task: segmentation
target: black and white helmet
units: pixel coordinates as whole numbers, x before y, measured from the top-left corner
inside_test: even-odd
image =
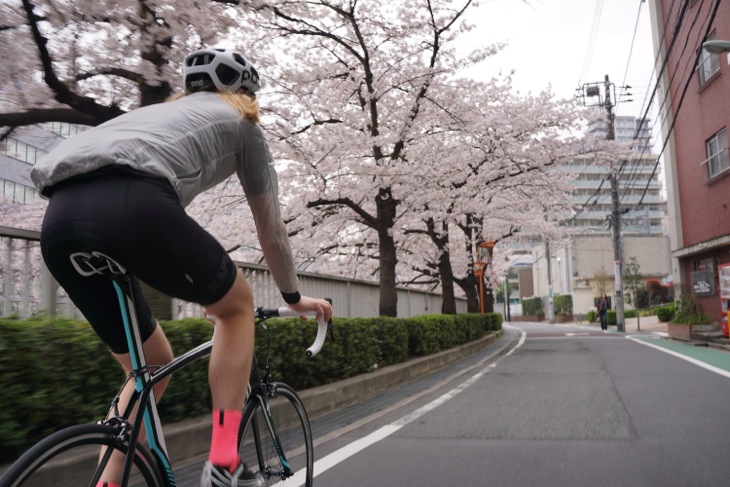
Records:
[[[219,91],[226,91],[235,93],[239,88],[244,87],[254,95],[260,88],[258,72],[244,56],[239,53],[229,49],[210,48],[196,51],[186,57],[183,64],[183,73],[185,92],[189,93],[197,91],[208,91],[212,89]]]

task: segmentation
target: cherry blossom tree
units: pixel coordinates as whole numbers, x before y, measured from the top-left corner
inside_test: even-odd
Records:
[[[172,93],[183,57],[191,48],[222,43],[234,36],[242,9],[222,2],[187,0],[141,0],[134,2],[121,2],[106,0],[4,0],[0,5],[0,49],[1,56],[0,89],[5,97],[21,103],[19,109],[0,113],[0,126],[11,127],[50,121],[57,121],[88,125],[96,125],[119,115],[130,108],[162,101]]]
[[[474,242],[481,239],[505,240],[524,233],[545,231],[546,211],[559,207],[559,190],[551,169],[561,157],[557,150],[566,141],[555,136],[570,124],[570,114],[547,95],[526,99],[512,96],[508,79],[501,82],[473,83],[458,77],[459,71],[499,51],[499,46],[487,46],[472,53],[458,53],[454,41],[471,28],[466,19],[476,4],[473,0],[365,1],[248,1],[140,0],[131,6],[109,1],[17,0],[2,2],[0,90],[20,103],[20,108],[0,113],[0,125],[11,126],[52,120],[95,125],[137,106],[162,101],[172,92],[183,54],[198,46],[224,43],[250,48],[265,81],[262,100],[265,123],[277,159],[283,164],[281,182],[284,212],[302,268],[381,279],[380,313],[394,316],[397,308],[395,287],[398,282],[418,282],[442,286],[452,302],[454,282],[469,296],[475,288],[472,267]],[[230,182],[196,201],[190,211],[229,247],[247,256],[260,256],[237,183]]]
[[[569,213],[570,179],[560,169],[560,163],[579,149],[570,134],[576,132],[578,119],[575,105],[569,100],[555,100],[548,91],[535,96],[515,96],[509,89],[509,83],[499,85],[493,79],[491,84],[481,87],[476,83],[469,87],[473,100],[459,110],[461,123],[453,123],[436,138],[435,145],[427,149],[439,159],[439,174],[426,174],[423,181],[425,197],[421,197],[421,210],[414,213],[425,218],[416,218],[406,233],[428,237],[437,250],[432,258],[409,263],[422,279],[441,283],[444,296],[443,312],[456,312],[453,296],[454,283],[460,287],[469,300],[469,310],[478,311],[476,275],[473,271],[477,243],[489,241],[499,244],[498,250],[507,248],[504,244],[517,239],[533,239],[535,235],[560,232],[558,225],[560,216]],[[452,245],[455,229],[462,234],[456,247]],[[490,269],[495,277],[502,274],[502,268],[492,265]],[[450,194],[447,200],[437,198],[437,194]]]
[[[275,65],[279,100],[275,114],[279,122],[272,133],[286,144],[278,145],[279,155],[300,163],[290,165],[289,175],[298,181],[300,203],[314,211],[312,220],[302,220],[300,231],[312,226],[334,221],[350,235],[367,235],[364,246],[345,249],[359,256],[374,251],[378,258],[378,275],[380,282],[380,314],[395,315],[397,310],[396,279],[398,221],[408,209],[403,203],[414,188],[416,162],[410,154],[414,147],[426,142],[427,134],[448,111],[453,96],[462,96],[452,83],[454,73],[498,51],[494,45],[462,56],[453,46],[454,39],[471,28],[465,19],[473,0],[438,0],[411,2],[392,2],[383,0],[334,2],[315,0],[308,2],[278,3],[263,9],[268,15],[261,26],[268,35],[259,42],[287,42],[286,56],[279,55]],[[341,252],[344,248],[337,246],[332,252]]]

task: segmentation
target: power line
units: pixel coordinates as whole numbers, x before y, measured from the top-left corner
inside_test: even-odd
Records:
[[[671,135],[672,134],[679,114],[682,107],[685,96],[693,76],[691,74],[687,79],[683,88],[681,96],[669,130],[665,138],[660,154],[663,154]],[[713,26],[714,22],[721,0],[716,0],[706,28],[702,39],[707,39]],[[702,52],[701,46],[697,51],[695,58],[695,65],[698,65]],[[648,189],[648,184],[646,185],[640,199],[639,204],[642,203]],[[659,158],[655,164],[650,180],[655,175],[659,162]]]
[[[679,69],[680,61],[687,49],[700,16],[701,9],[698,8],[694,18],[689,26],[687,35],[681,52],[678,60],[675,66],[676,70],[672,74],[670,81],[671,84],[677,76],[684,77],[682,73],[687,76],[679,106],[677,109],[677,114],[693,76],[694,72],[699,60],[699,56],[693,60],[691,57],[685,62],[684,70]],[[647,178],[639,201],[633,205],[633,209],[637,209],[642,207],[649,188],[654,180],[659,163],[668,143],[668,139],[664,143],[660,152],[656,159],[651,175]],[[624,191],[621,199],[623,204],[631,196],[632,190],[640,187],[638,178],[640,163],[636,163],[625,185],[628,191]],[[711,28],[714,18],[714,14],[705,17],[702,22],[701,26],[704,26],[709,21],[705,37]],[[675,35],[679,34],[679,29],[683,23],[683,18],[680,14],[675,27]],[[655,122],[661,117],[661,109],[665,104],[669,102],[669,98],[665,97],[659,109]],[[668,52],[663,66],[667,66],[671,52]],[[673,131],[674,125],[674,121],[667,135],[669,137]],[[668,112],[661,121],[662,124],[666,122],[668,116]],[[698,37],[692,45],[697,45],[701,39]],[[642,158],[646,148],[644,147],[638,159]],[[637,131],[641,128],[637,125]],[[657,87],[659,82],[657,78]],[[676,45],[672,42],[672,46]]]
[[[673,50],[679,35],[680,28],[689,6],[689,0],[684,0],[677,18],[667,50],[667,54],[663,61],[659,72],[656,76],[654,86],[649,97],[649,101],[646,102],[647,94],[644,98],[646,104],[646,108],[637,128],[634,139],[638,134],[640,129],[647,117],[652,106],[659,89],[660,78],[667,67],[669,55]],[[575,214],[573,219],[578,215],[583,212],[588,205],[595,199],[594,204],[598,201],[605,178],[601,183],[592,196],[591,195]],[[661,42],[663,43],[668,31],[667,28],[671,14],[674,10],[675,5],[675,1],[673,0],[669,10],[669,14],[666,19],[664,25],[664,29]],[[600,19],[600,7],[602,7],[602,1],[596,7],[596,13],[594,16],[594,27],[596,24],[596,19]],[[661,55],[661,47],[656,52],[654,65],[656,65]],[[654,171],[648,182],[647,186],[644,191],[644,195],[656,171],[656,164]],[[623,170],[625,163],[619,169],[619,174]],[[660,160],[660,157],[657,157],[657,166]],[[588,43],[591,44],[594,40]]]
[[[644,3],[643,1],[639,3],[639,7],[633,33],[631,42],[629,50],[628,60],[627,61],[622,83],[622,86],[626,86],[626,80],[633,52],[635,40],[637,35],[642,6]],[[616,107],[618,107],[620,100],[616,99]]]
[[[582,68],[580,73],[579,82],[580,83],[584,80],[587,74],[591,61],[602,14],[603,0],[597,0],[593,18],[592,26],[587,46]]]
[[[661,76],[667,68],[670,56],[674,49],[689,5],[689,0],[684,0],[679,11],[666,54],[659,72],[656,76],[655,84],[643,115],[637,127],[636,137],[641,126],[647,118],[655,97],[659,90]],[[670,13],[665,20],[661,43],[663,43],[666,35],[670,16],[675,4],[673,0],[670,10]],[[650,177],[644,192],[644,196],[656,170],[660,160],[661,152],[658,158],[652,176]],[[655,64],[660,59],[661,53],[661,48],[659,48],[655,57]],[[661,113],[662,106],[667,102],[668,98],[665,97],[658,109],[658,113]],[[624,161],[619,169],[619,173],[623,171],[626,161]]]

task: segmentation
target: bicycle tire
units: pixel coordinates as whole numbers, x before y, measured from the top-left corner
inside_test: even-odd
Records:
[[[52,434],[29,449],[5,471],[0,479],[0,487],[44,487],[50,485],[62,485],[66,487],[89,486],[98,468],[100,447],[106,446],[126,454],[128,447],[126,440],[120,440],[118,436],[119,430],[111,426],[98,424],[72,426]],[[138,445],[134,459],[130,486],[164,487],[157,463],[149,452],[142,445]]]
[[[266,486],[302,485],[311,487],[313,483],[313,472],[314,454],[310,424],[306,411],[299,397],[291,387],[282,383],[274,383],[268,386],[258,386],[254,387],[244,408],[239,436],[239,441],[241,457],[252,472],[261,476]],[[289,472],[281,461],[270,425],[272,425],[282,451],[289,467]]]

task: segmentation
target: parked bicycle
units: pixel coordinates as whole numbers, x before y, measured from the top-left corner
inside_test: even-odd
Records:
[[[134,368],[126,381],[136,381],[135,390],[128,405],[120,412],[119,393],[113,399],[108,416],[96,424],[77,425],[56,432],[29,449],[0,477],[0,487],[46,487],[50,485],[95,487],[110,458],[116,450],[126,457],[121,486],[176,487],[176,483],[159,419],[153,388],[157,383],[186,366],[210,355],[213,340],[206,342],[160,366],[146,363],[139,334],[130,280],[124,268],[105,256],[89,254],[88,265],[97,271],[101,269],[110,276],[118,296]],[[287,307],[275,308],[260,307],[255,309],[256,323],[267,331],[266,346],[254,356],[248,396],[244,406],[239,439],[239,453],[252,472],[261,478],[263,485],[312,485],[314,457],[311,430],[306,410],[294,389],[284,383],[272,381],[272,371],[267,359],[272,339],[265,322],[272,317],[294,317],[300,314]],[[333,324],[319,321],[315,342],[305,353],[312,358],[321,350],[328,332],[334,338]],[[147,435],[147,447],[140,442],[141,424]]]

